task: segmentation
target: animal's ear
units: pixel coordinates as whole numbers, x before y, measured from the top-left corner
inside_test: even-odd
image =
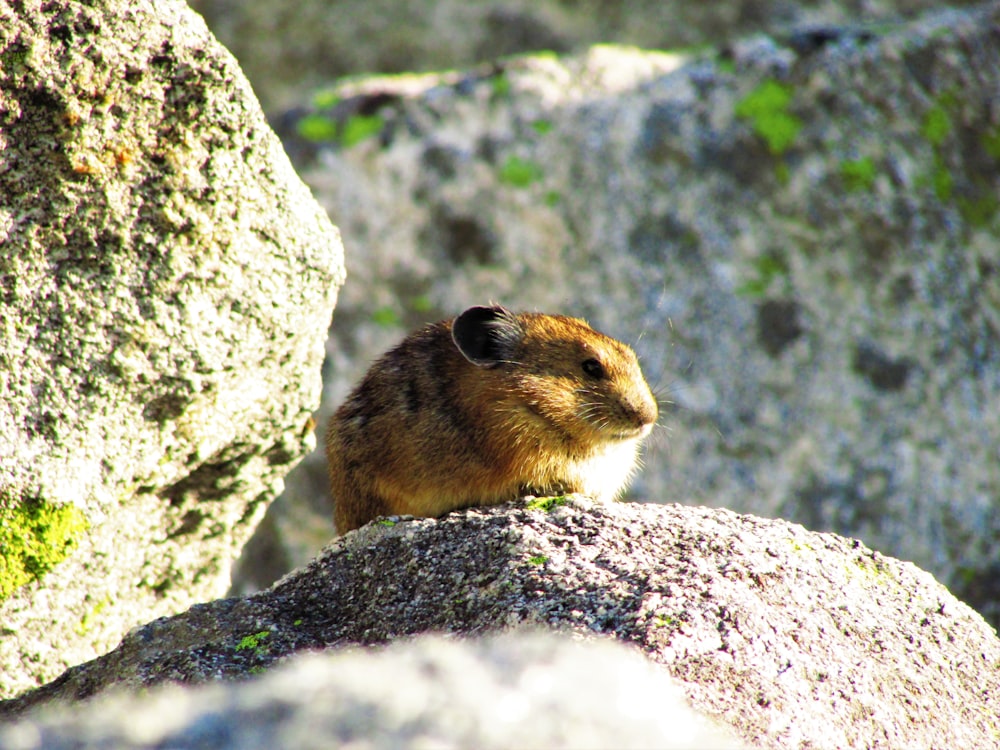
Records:
[[[518,346],[524,336],[524,330],[516,316],[505,308],[498,306],[485,307],[478,306],[469,308],[458,316],[453,322],[451,331],[454,343],[461,353],[472,363],[479,366],[492,366],[513,360]]]

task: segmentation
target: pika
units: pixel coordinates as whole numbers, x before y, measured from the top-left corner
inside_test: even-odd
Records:
[[[455,317],[417,330],[377,360],[332,418],[325,438],[337,533],[343,534],[385,514],[435,517],[458,508],[499,504],[529,494],[582,493],[601,499],[615,499],[623,490],[636,467],[638,447],[658,418],[658,406],[631,347],[593,330],[584,320],[556,315],[512,312],[500,306],[476,306]]]

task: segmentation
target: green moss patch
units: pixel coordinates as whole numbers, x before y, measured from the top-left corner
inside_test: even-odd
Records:
[[[791,86],[769,79],[760,84],[736,105],[735,112],[737,116],[749,120],[755,133],[765,141],[772,154],[781,155],[793,144],[803,126],[802,120],[790,112],[789,108],[793,98],[793,90]]]
[[[552,131],[553,127],[551,121],[544,119],[537,119],[531,122],[531,127],[540,135],[545,135]]]
[[[931,176],[931,181],[935,194],[940,201],[945,202],[950,200],[954,191],[954,179],[951,173],[940,157],[936,158],[935,168]]]
[[[874,184],[876,175],[876,168],[873,161],[869,156],[860,159],[842,161],[840,167],[840,173],[847,189],[851,191],[857,191],[870,190]]]
[[[671,615],[661,614],[657,614],[654,618],[653,623],[656,627],[665,628],[674,628],[679,626],[682,624],[679,619]]]
[[[419,313],[425,313],[431,311],[433,308],[433,303],[430,297],[426,295],[419,295],[410,299],[410,308]]]
[[[106,608],[112,604],[112,599],[108,596],[104,596],[101,600],[96,603],[88,612],[86,612],[75,629],[78,635],[85,635],[97,621]]]
[[[18,588],[41,577],[69,556],[78,543],[79,538],[90,526],[83,512],[72,504],[59,505],[49,504],[39,500],[32,500],[12,509],[0,510],[0,547],[3,551],[0,561],[0,600],[5,600]]]
[[[329,117],[319,114],[308,114],[296,122],[296,130],[301,137],[312,142],[329,142],[336,141],[338,130],[336,121]]]
[[[922,124],[921,131],[922,135],[934,146],[940,146],[945,140],[951,132],[953,127],[951,117],[944,107],[940,103],[929,110],[925,116]]]
[[[511,87],[510,79],[507,77],[506,72],[501,72],[492,79],[492,93],[495,98],[505,98],[510,95]]]
[[[349,118],[344,125],[341,140],[343,147],[349,148],[377,134],[382,130],[384,123],[383,119],[378,115],[356,115]]]
[[[349,148],[379,133],[384,125],[383,119],[378,115],[356,115],[348,118],[341,127],[333,116],[316,113],[303,116],[296,124],[296,130],[301,137],[314,143],[333,142],[338,142],[345,148]]]
[[[402,324],[401,316],[396,310],[388,306],[383,306],[373,311],[372,316],[372,321],[379,326],[385,328],[390,328],[398,326]]]
[[[531,510],[541,510],[549,513],[553,508],[564,505],[569,501],[565,496],[555,496],[553,497],[538,497],[533,499],[526,503],[525,508]]]
[[[991,193],[984,191],[984,193],[974,198],[959,198],[958,203],[961,214],[968,223],[975,227],[982,227],[988,225],[996,216],[1000,207],[1000,201]]]
[[[264,642],[270,635],[269,631],[264,630],[257,633],[245,636],[236,647],[236,651],[251,650],[258,654],[263,654],[267,653],[268,649]]]
[[[982,135],[982,140],[983,146],[986,151],[993,159],[1000,160],[1000,126],[989,131]]]
[[[326,89],[318,91],[313,94],[312,101],[313,106],[318,109],[332,109],[340,103],[341,97],[335,89]]]
[[[516,156],[510,156],[501,167],[499,173],[500,180],[504,183],[519,188],[524,188],[541,179],[544,174],[542,168],[534,162],[520,158]]]
[[[747,279],[736,288],[736,293],[742,296],[754,298],[763,298],[776,280],[789,278],[790,270],[788,264],[783,256],[775,252],[771,252],[753,260],[752,265],[756,276]]]

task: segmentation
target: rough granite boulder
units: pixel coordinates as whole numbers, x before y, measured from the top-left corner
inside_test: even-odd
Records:
[[[20,3],[0,1],[0,550],[0,695],[12,696],[112,647],[134,625],[221,595],[228,585],[231,563],[296,461],[313,446],[311,413],[318,403],[323,346],[343,269],[340,236],[294,172],[234,60],[181,0]]]
[[[347,258],[352,280],[339,301],[321,424],[376,355],[419,324],[492,299],[514,307],[581,315],[598,328],[636,345],[649,378],[665,400],[662,430],[654,435],[632,497],[682,500],[788,519],[850,536],[928,569],[995,623],[1000,621],[1000,565],[996,552],[1000,515],[1000,127],[996,108],[1000,79],[1000,3],[967,10],[942,9],[901,26],[833,29],[824,38],[745,38],[723,51],[674,56],[602,47],[574,57],[533,56],[460,73],[344,82],[286,132],[286,146],[302,160],[300,172],[361,256]],[[289,483],[289,495],[322,497],[323,459],[315,454]],[[313,521],[295,511],[275,527],[319,530],[330,512],[324,507]]]
[[[875,553],[856,540],[804,530],[801,526],[713,509],[670,505],[598,503],[574,495],[452,513],[440,519],[379,521],[334,541],[319,558],[260,594],[202,604],[132,631],[114,652],[69,670],[52,684],[0,706],[0,715],[12,716],[51,701],[84,699],[114,687],[132,690],[175,681],[191,684],[246,677],[303,650],[378,644],[428,632],[477,635],[529,625],[613,637],[638,648],[680,682],[694,708],[732,728],[744,741],[767,748],[868,747],[994,748],[1000,733],[1000,640],[980,616],[916,566]],[[399,694],[400,684],[383,662],[373,662],[372,675],[389,681],[371,691]],[[260,709],[267,715],[281,715],[286,698],[277,692]]]

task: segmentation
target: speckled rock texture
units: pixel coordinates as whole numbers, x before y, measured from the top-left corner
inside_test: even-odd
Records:
[[[475,635],[518,626],[541,626],[609,636],[636,646],[680,681],[695,708],[731,726],[745,742],[772,748],[865,747],[994,747],[1000,730],[1000,640],[980,616],[916,566],[875,553],[856,540],[804,530],[801,526],[713,509],[671,505],[596,503],[573,496],[561,502],[535,502],[453,513],[440,519],[376,522],[333,542],[318,559],[258,595],[198,605],[183,614],[136,629],[110,654],[68,671],[54,683],[0,708],[7,715],[56,698],[84,698],[114,685],[134,689],[167,681],[194,683],[245,676],[300,650],[380,643],[430,631]]]
[[[23,3],[0,1],[0,547],[0,695],[10,697],[112,647],[134,625],[221,595],[228,584],[230,563],[281,486],[284,474],[313,444],[311,413],[318,403],[323,346],[343,269],[340,236],[296,175],[231,55],[214,40],[201,19],[178,0]]]
[[[546,50],[563,54],[578,51],[594,43],[617,43],[656,49],[689,48],[706,44],[717,45],[753,32],[791,33],[805,29],[821,36],[835,25],[879,24],[941,5],[934,0],[727,0],[708,3],[653,0],[494,0],[470,3],[463,0],[341,0],[333,4],[326,0],[192,0],[191,6],[203,15],[215,34],[236,55],[268,111],[298,104],[309,90],[338,76],[463,68],[501,56]],[[968,0],[952,0],[950,6],[969,5]]]
[[[1000,529],[1000,181],[1000,3],[969,10],[941,9],[910,23],[861,32],[848,28],[810,39],[750,38],[732,44],[730,52],[676,56],[601,48],[573,58],[532,57],[494,67],[421,79],[374,79],[343,84],[340,100],[315,109],[302,131],[321,135],[316,116],[342,125],[329,142],[287,136],[305,178],[346,236],[350,280],[338,306],[321,425],[375,357],[416,326],[492,299],[516,308],[581,315],[599,329],[636,346],[648,377],[666,403],[632,496],[728,507],[861,538],[872,547],[925,567],[995,623],[1000,622],[1000,565],[995,548]],[[322,495],[323,459],[316,454],[289,484],[298,496]],[[375,134],[347,149],[337,139],[363,125]],[[321,524],[293,514],[284,527],[319,529]]]
[[[9,728],[0,727],[0,745],[7,750],[69,750],[73,748],[210,748],[218,750],[369,748],[570,748],[574,750],[620,748],[675,750],[740,748],[733,736],[688,706],[680,687],[658,668],[630,649],[607,639],[579,642],[563,636],[535,632],[480,639],[422,637],[373,653],[361,650],[298,656],[259,679],[187,690],[169,685],[140,698],[121,695],[76,709],[51,711]]]

